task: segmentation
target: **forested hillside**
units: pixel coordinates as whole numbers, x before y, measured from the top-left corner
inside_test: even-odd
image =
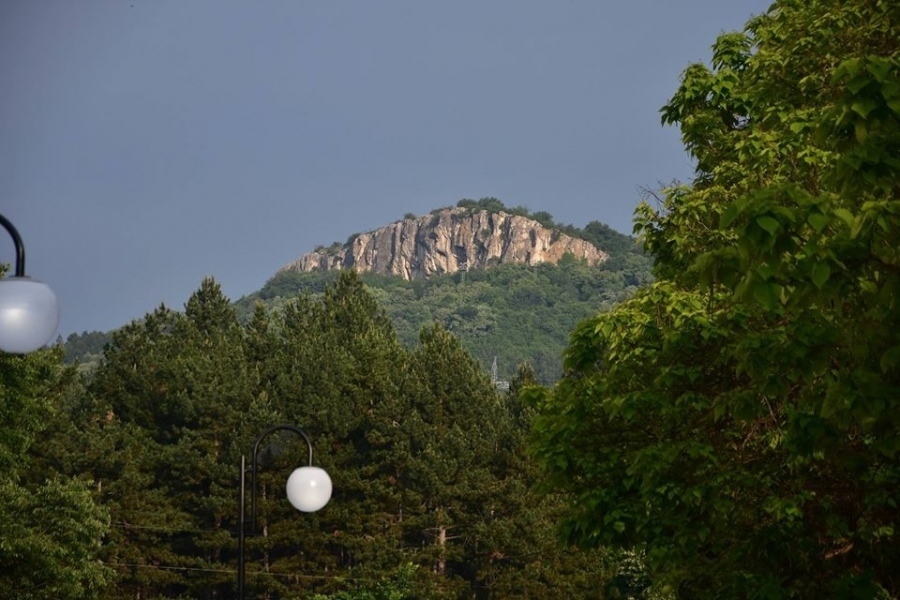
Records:
[[[483,370],[488,371],[497,358],[500,379],[508,380],[514,376],[520,364],[527,363],[534,371],[538,381],[547,384],[557,380],[562,372],[562,353],[571,331],[580,320],[608,310],[651,280],[651,260],[632,239],[595,220],[582,229],[556,223],[548,212],[530,213],[522,207],[508,208],[495,197],[478,200],[460,200],[458,207],[474,210],[504,211],[536,220],[546,227],[559,229],[574,237],[587,240],[610,255],[608,261],[594,267],[566,256],[557,264],[546,263],[531,267],[523,264],[507,264],[410,281],[397,277],[367,273],[360,277],[380,306],[386,311],[401,342],[409,347],[415,344],[423,327],[439,324],[458,338],[465,349],[472,354]],[[339,277],[338,272],[313,272],[281,271],[267,282],[262,289],[235,302],[238,318],[244,322],[250,319],[258,301],[276,309],[302,293],[319,294]],[[110,335],[97,332],[70,335],[66,341],[67,361],[94,365]]]
[[[543,226],[589,242],[608,253],[610,258],[600,265],[591,266],[567,256],[557,264],[546,263],[535,266],[510,263],[410,281],[396,277],[367,273],[361,277],[391,319],[400,341],[409,346],[415,343],[422,327],[438,324],[456,336],[486,372],[497,358],[499,379],[509,380],[521,364],[528,364],[538,381],[548,384],[557,380],[562,372],[562,353],[571,331],[580,320],[608,310],[651,281],[651,260],[633,239],[595,220],[582,228],[556,223],[552,215],[544,211],[532,213],[522,207],[507,207],[499,199],[490,197],[477,200],[461,199],[456,206],[466,210],[508,213],[532,219]],[[258,292],[237,302],[239,316],[246,319],[257,301],[276,307],[284,300],[300,293],[318,294],[336,277],[335,273],[283,271],[277,274]]]
[[[624,268],[590,267],[576,261],[564,261],[558,265],[501,265],[490,269],[443,276],[427,280],[406,281],[390,276],[366,275],[361,278],[392,321],[399,338],[407,346],[414,344],[422,327],[437,323],[456,336],[484,369],[489,369],[495,356],[498,361],[501,378],[511,378],[521,363],[527,363],[535,370],[537,379],[545,383],[555,381],[561,375],[562,351],[574,326],[583,319],[610,308],[649,281],[648,259],[635,253],[622,261]],[[275,307],[299,293],[319,293],[337,276],[333,273],[307,273],[285,272],[270,280],[259,293],[240,300],[237,304],[238,312],[246,318],[258,300]]]

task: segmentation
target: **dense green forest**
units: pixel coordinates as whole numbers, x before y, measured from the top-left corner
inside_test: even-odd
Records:
[[[204,281],[180,312],[161,307],[112,334],[93,370],[65,364],[61,345],[23,356],[0,355],[0,598],[226,598],[235,592],[238,464],[257,435],[271,424],[290,423],[310,432],[317,462],[333,476],[335,495],[324,509],[311,515],[292,512],[281,491],[286,473],[306,455],[291,439],[273,439],[260,474],[259,533],[248,540],[250,597],[331,600],[396,600],[442,598],[888,599],[900,597],[897,491],[900,483],[900,4],[883,0],[779,0],[739,32],[718,37],[710,65],[690,65],[662,113],[663,123],[677,125],[696,164],[696,180],[660,191],[661,206],[640,205],[635,225],[654,260],[653,281],[574,327],[565,350],[563,376],[553,386],[541,385],[526,363],[513,375],[509,393],[500,393],[458,336],[436,318],[411,342],[400,337],[383,299],[417,293],[378,287],[349,272],[329,281],[298,278],[300,294],[270,289],[272,304],[234,305],[211,279]],[[471,274],[414,285],[451,287],[482,294]],[[526,270],[537,290],[556,271]],[[574,277],[583,266],[573,262],[559,266]]]
[[[4,377],[0,388],[12,429],[2,428],[11,478],[5,499],[23,519],[4,523],[3,538],[21,540],[18,546],[0,548],[0,589],[22,590],[18,598],[68,597],[131,598],[229,598],[235,589],[238,464],[258,434],[271,424],[297,424],[311,435],[316,461],[332,475],[335,493],[326,509],[309,515],[292,512],[282,492],[287,474],[306,454],[289,439],[276,440],[282,450],[260,473],[260,518],[263,534],[248,539],[248,588],[254,597],[370,598],[369,594],[404,593],[403,598],[549,598],[592,597],[601,585],[624,589],[620,556],[603,551],[585,553],[558,545],[553,526],[560,499],[534,492],[534,469],[524,450],[531,414],[517,402],[517,393],[534,375],[524,368],[507,395],[498,392],[478,363],[440,325],[422,329],[414,347],[401,343],[382,308],[356,275],[345,272],[318,296],[300,295],[273,312],[258,306],[245,324],[214,281],[205,281],[180,312],[162,308],[114,332],[98,366],[84,378],[63,364],[59,346],[24,357],[2,355]],[[38,500],[28,493],[47,489],[46,495],[66,495],[72,511],[84,510],[93,520],[68,533],[76,519],[66,513],[45,522],[27,514]],[[35,565],[59,561],[55,569],[37,569]]]
[[[376,274],[363,274],[362,280],[388,315],[400,340],[409,347],[415,345],[422,327],[438,324],[454,334],[486,372],[497,358],[500,379],[509,381],[516,373],[520,364],[528,363],[540,383],[551,384],[562,375],[562,354],[570,332],[578,322],[614,306],[651,280],[651,260],[631,237],[622,234],[595,220],[582,229],[555,223],[547,212],[530,213],[522,207],[508,208],[496,197],[477,200],[461,200],[457,206],[474,210],[505,211],[535,219],[548,227],[559,227],[568,234],[588,240],[610,253],[610,259],[595,268],[566,256],[558,265],[544,264],[533,267],[511,264],[412,281]],[[299,273],[290,271],[277,274],[258,291],[236,301],[238,316],[243,323],[250,319],[258,302],[277,309],[301,293],[319,295],[339,277],[336,272]],[[68,361],[95,365],[110,335],[97,332],[70,335],[65,342]]]

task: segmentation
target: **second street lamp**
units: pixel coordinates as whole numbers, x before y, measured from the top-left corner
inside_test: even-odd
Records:
[[[258,470],[257,458],[262,440],[269,435],[278,431],[288,431],[303,438],[308,448],[308,466],[300,467],[294,470],[287,481],[286,490],[288,500],[295,508],[303,512],[314,512],[324,507],[330,499],[332,491],[332,483],[327,471],[312,465],[313,455],[311,442],[304,431],[292,425],[275,425],[264,430],[255,441],[251,458],[251,532],[256,528],[256,505]],[[242,454],[240,466],[238,566],[238,600],[244,600],[245,578],[245,554],[246,462],[246,457]]]

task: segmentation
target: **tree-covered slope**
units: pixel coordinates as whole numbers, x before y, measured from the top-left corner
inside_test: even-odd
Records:
[[[649,259],[640,254],[632,253],[598,267],[590,267],[576,260],[564,260],[558,265],[544,264],[534,267],[511,264],[424,280],[407,281],[394,277],[368,274],[361,278],[392,320],[399,339],[407,345],[415,344],[421,327],[439,324],[455,335],[484,369],[489,369],[496,356],[498,362],[500,379],[509,379],[523,361],[531,365],[541,382],[555,381],[561,375],[561,354],[571,331],[580,320],[609,309],[649,281]],[[257,293],[241,299],[237,304],[238,311],[245,319],[252,311],[253,305],[260,301],[274,307],[300,293],[318,294],[337,276],[333,273],[311,273],[283,272],[274,277]]]
[[[483,211],[504,212],[533,219],[543,226],[589,242],[610,255],[609,259],[595,267],[566,256],[557,264],[546,263],[531,267],[523,264],[505,264],[410,281],[398,277],[368,273],[361,278],[390,318],[399,339],[407,346],[415,345],[421,328],[438,324],[454,334],[486,371],[497,358],[500,380],[509,380],[522,362],[531,365],[539,381],[549,383],[558,379],[562,371],[561,355],[571,331],[579,321],[607,310],[650,281],[651,260],[632,239],[595,220],[582,228],[556,223],[548,212],[531,213],[523,207],[508,207],[494,197],[477,200],[460,200],[457,208]],[[250,318],[257,302],[276,308],[301,293],[319,294],[339,277],[337,272],[280,271],[259,290],[236,301],[238,317],[244,322]],[[78,361],[89,367],[97,362],[111,334],[98,332],[69,335],[65,343],[68,362]]]

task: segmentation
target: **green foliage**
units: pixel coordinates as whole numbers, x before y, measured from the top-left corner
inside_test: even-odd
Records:
[[[101,540],[109,529],[109,514],[94,501],[90,481],[58,476],[52,465],[39,464],[31,455],[54,433],[50,428],[63,407],[66,391],[73,381],[73,372],[62,366],[62,349],[57,347],[24,355],[0,354],[0,515],[0,597],[31,599],[59,598],[96,599],[111,579],[110,570],[96,561]]]
[[[99,357],[102,353],[106,345],[110,341],[111,333],[107,332],[94,331],[90,332],[85,331],[80,334],[76,333],[72,333],[66,338],[64,347],[66,352],[65,363],[71,364],[77,361],[82,363],[91,361],[95,357]]]
[[[650,280],[648,256],[631,251],[634,241],[599,224],[591,224],[597,239],[605,234],[612,251],[623,250],[624,255],[616,255],[605,265],[591,268],[571,257],[563,259],[558,265],[544,264],[534,267],[522,265],[498,265],[489,269],[467,271],[464,280],[460,273],[424,280],[405,281],[395,277],[366,274],[360,277],[391,320],[399,339],[410,348],[417,342],[420,328],[438,323],[454,334],[486,370],[497,356],[502,378],[509,379],[517,365],[525,361],[534,366],[538,380],[548,383],[557,380],[562,372],[561,355],[570,330],[582,319],[610,308]],[[255,302],[261,300],[275,308],[296,293],[321,294],[338,276],[336,272],[313,273],[283,272],[271,279],[258,293],[241,299],[236,306],[242,320],[248,320]]]
[[[490,212],[507,212],[507,208],[499,199],[492,197],[484,197],[477,201],[469,199],[464,199],[459,201],[456,206],[460,208],[464,208],[472,210],[486,210]]]
[[[109,529],[109,514],[95,503],[87,482],[54,478],[35,488],[22,486],[6,479],[0,481],[0,504],[3,514],[0,529],[0,597],[33,600],[57,598],[85,599],[98,597],[100,593],[111,581],[111,571],[95,560],[102,537]]]
[[[383,578],[373,587],[365,586],[356,590],[339,592],[328,596],[319,594],[314,596],[312,600],[406,600],[413,597],[413,577],[418,567],[412,563],[406,563],[398,568],[396,573],[389,578]]]
[[[0,433],[0,473],[14,473],[26,452],[43,430],[43,425],[54,409],[51,399],[60,380],[59,367],[57,361],[59,351],[55,349],[50,351],[44,350],[26,355],[0,354]]]
[[[611,579],[616,569],[605,552],[583,553],[559,546],[549,525],[561,502],[539,497],[532,489],[534,472],[523,451],[531,414],[514,396],[499,394],[481,367],[446,328],[436,325],[421,330],[419,340],[408,347],[398,339],[391,320],[358,275],[343,272],[321,292],[287,299],[274,311],[258,306],[243,326],[216,283],[205,279],[180,313],[163,307],[115,332],[97,369],[69,389],[55,433],[32,459],[68,474],[90,477],[113,526],[98,553],[106,566],[115,569],[116,581],[102,598],[229,597],[234,593],[236,561],[236,491],[239,462],[259,433],[272,424],[292,423],[311,433],[317,463],[329,471],[335,486],[331,502],[318,513],[298,515],[283,498],[284,479],[307,449],[291,436],[272,435],[260,455],[257,534],[247,537],[247,589],[249,597],[402,598],[548,598],[591,597],[598,583]],[[523,367],[523,381],[534,377]]]
[[[335,281],[338,277],[337,272],[328,272],[326,277],[311,277],[309,273],[304,273],[297,271],[283,271],[268,281],[258,293],[242,300],[237,303],[237,310],[246,318],[252,311],[256,300],[269,301],[279,298],[292,298],[297,295],[314,294],[323,294],[327,286]]]
[[[900,7],[894,2],[784,0],[750,22],[744,32],[721,35],[714,46],[712,66],[692,65],[663,113],[663,122],[680,125],[685,145],[697,162],[694,184],[668,189],[661,208],[640,207],[635,227],[656,259],[657,282],[607,314],[583,322],[573,333],[565,357],[566,377],[552,390],[533,387],[526,391],[535,410],[534,451],[544,467],[546,488],[567,491],[566,537],[579,543],[641,550],[651,580],[689,598],[896,597],[900,590],[894,567],[900,562],[895,491],[900,478],[900,367],[898,330],[900,194]]]
[[[245,414],[254,398],[256,376],[244,354],[243,335],[231,305],[212,280],[205,280],[180,314],[163,307],[116,332],[80,401],[72,409],[78,419],[75,431],[65,431],[68,468],[74,473],[89,474],[97,483],[101,500],[112,515],[113,528],[101,552],[105,562],[116,569],[119,581],[107,598],[139,597],[154,589],[197,597],[208,592],[230,593],[233,579],[222,569],[234,544],[220,525],[234,513],[233,480],[241,431],[258,423],[244,423]],[[184,575],[205,570],[215,574],[200,582]]]

